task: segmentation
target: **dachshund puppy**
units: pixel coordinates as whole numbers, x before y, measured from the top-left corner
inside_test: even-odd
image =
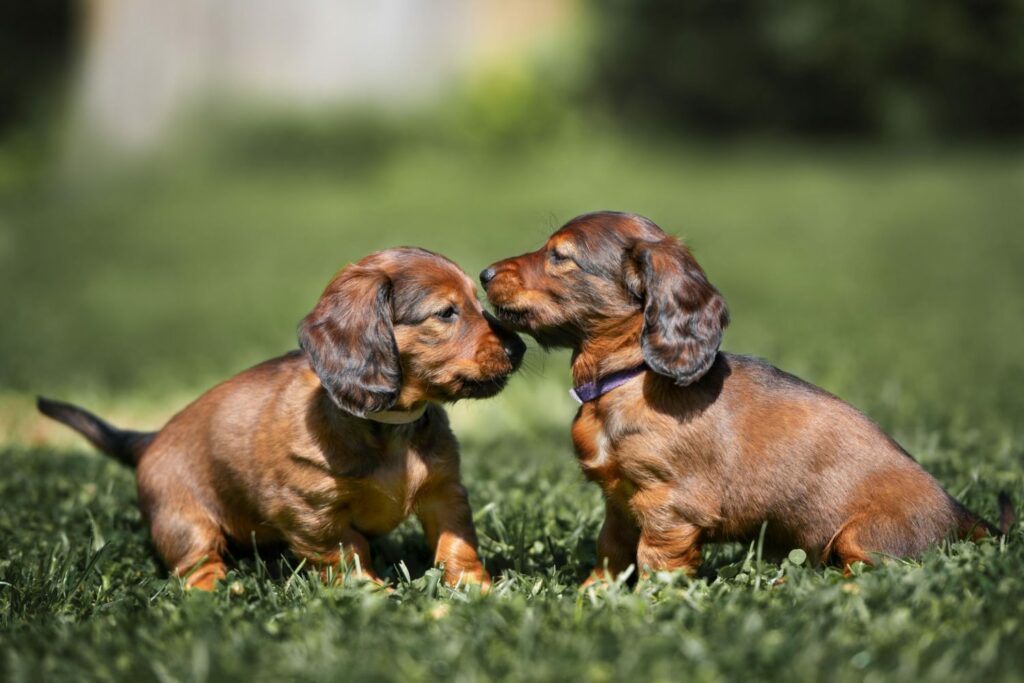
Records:
[[[412,512],[419,517],[436,562],[444,564],[446,582],[489,582],[477,553],[477,540],[466,492],[460,482],[458,446],[440,403],[497,395],[521,361],[526,345],[481,309],[473,282],[453,262],[423,249],[405,248],[377,252],[337,273],[298,330],[301,350],[264,362],[211,389],[171,419],[159,432],[121,431],[77,407],[40,398],[39,410],[79,431],[101,450],[137,468],[139,502],[157,550],[170,570],[190,587],[210,590],[224,575],[227,544],[285,543],[296,556],[324,569],[342,562],[356,563],[370,580],[382,582],[373,572],[366,538],[392,530]]]
[[[605,565],[613,575],[633,564],[642,569],[697,569],[703,543],[755,539],[766,521],[766,547],[776,552],[799,546],[821,561],[836,561],[847,569],[856,561],[871,562],[873,553],[911,557],[947,537],[972,538],[1001,532],[953,500],[927,472],[865,415],[828,393],[755,358],[718,352],[722,334],[729,320],[727,305],[685,246],[643,216],[604,212],[577,217],[553,234],[539,251],[497,262],[480,275],[498,318],[518,331],[530,333],[542,346],[571,348],[574,393],[581,405],[572,427],[573,443],[584,474],[603,488],[607,515],[598,539],[599,565],[589,581],[603,577]],[[1003,523],[1008,527],[1013,512],[1003,499]]]

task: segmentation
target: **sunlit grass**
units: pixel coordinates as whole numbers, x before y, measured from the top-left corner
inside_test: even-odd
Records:
[[[374,249],[414,243],[452,256],[473,275],[492,260],[536,247],[553,228],[577,213],[604,207],[642,212],[689,241],[734,313],[725,348],[762,356],[854,402],[890,431],[952,492],[989,517],[1001,488],[1024,500],[1024,400],[1019,388],[1024,380],[1024,168],[1014,154],[986,149],[920,153],[749,145],[729,148],[569,135],[564,139],[498,154],[426,143],[340,164],[265,163],[226,144],[215,152],[182,152],[167,159],[7,196],[0,217],[0,390],[0,501],[0,676],[7,680],[99,679],[220,680],[426,680],[721,680],[1019,680],[1023,665],[1024,537],[1018,529],[1004,542],[940,547],[919,562],[896,562],[845,580],[835,571],[761,560],[755,546],[709,549],[708,570],[695,580],[662,574],[639,586],[580,594],[575,587],[591,565],[602,512],[600,494],[578,474],[567,432],[575,407],[568,395],[567,355],[529,350],[526,367],[499,398],[450,407],[487,564],[499,580],[490,596],[441,587],[414,522],[375,542],[375,564],[397,589],[388,596],[354,583],[328,588],[286,556],[239,557],[226,584],[215,595],[185,594],[153,557],[137,507],[131,473],[93,453],[77,438],[35,417],[31,399],[38,392],[78,401],[129,427],[156,427],[204,388],[260,360],[295,347],[295,327],[334,271]]]

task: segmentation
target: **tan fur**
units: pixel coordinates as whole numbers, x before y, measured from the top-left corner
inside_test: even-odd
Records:
[[[634,563],[641,569],[697,569],[704,542],[754,540],[765,522],[768,551],[802,547],[821,561],[870,562],[876,553],[913,557],[945,537],[975,537],[999,531],[954,501],[925,470],[863,414],[833,396],[756,359],[715,352],[728,316],[724,303],[687,250],[647,220],[626,214],[600,213],[577,218],[555,233],[541,250],[496,263],[480,275],[499,317],[550,346],[569,346],[573,351],[572,373],[577,384],[652,361],[644,349],[662,353],[676,342],[691,355],[666,353],[659,359],[699,362],[703,351],[712,353],[709,368],[694,379],[681,369],[686,385],[649,368],[621,386],[581,406],[572,426],[573,441],[583,474],[603,488],[607,517],[598,538],[599,565],[590,580],[604,577],[603,564],[614,575]],[[672,331],[696,329],[701,324],[710,350],[686,336],[673,343]],[[659,291],[658,311],[650,308],[651,287],[664,281],[681,283],[677,290]],[[694,316],[689,323],[671,326],[684,315]],[[657,334],[648,347],[641,344],[646,334]]]
[[[375,582],[367,538],[390,531],[411,514],[418,515],[437,563],[444,563],[445,580],[488,583],[489,578],[477,554],[477,541],[466,491],[460,483],[458,446],[439,402],[496,392],[520,360],[522,342],[485,318],[472,283],[452,262],[421,250],[377,253],[338,274],[307,321],[338,333],[337,325],[353,325],[353,345],[359,333],[378,324],[393,329],[402,379],[392,410],[408,410],[428,401],[424,416],[410,424],[382,424],[341,410],[320,381],[306,352],[295,352],[260,364],[209,390],[168,422],[137,460],[139,501],[157,549],[169,569],[192,587],[210,589],[225,575],[228,544],[285,543],[295,555],[321,568],[358,559],[363,573]],[[362,292],[356,276],[389,288],[388,321],[377,320],[368,302],[380,300],[376,292]],[[450,305],[458,307],[458,319],[444,322],[433,313]],[[320,354],[337,353],[344,361],[347,351],[317,347]]]

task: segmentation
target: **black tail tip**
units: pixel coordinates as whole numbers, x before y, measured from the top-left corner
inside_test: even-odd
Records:
[[[52,416],[54,412],[58,409],[61,404],[58,402],[40,395],[36,397],[36,407],[39,412],[45,415]]]

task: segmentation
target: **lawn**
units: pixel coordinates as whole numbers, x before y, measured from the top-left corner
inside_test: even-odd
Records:
[[[601,495],[578,474],[567,433],[575,407],[567,395],[567,357],[530,348],[525,369],[497,399],[451,407],[486,564],[499,580],[490,595],[440,586],[418,527],[411,522],[374,544],[377,569],[393,581],[396,591],[385,595],[355,583],[328,588],[289,558],[270,553],[241,558],[216,594],[185,593],[155,560],[137,509],[132,474],[32,414],[31,396],[37,392],[78,401],[129,427],[155,427],[210,383],[295,346],[294,331],[333,272],[373,249],[412,243],[448,254],[473,274],[493,260],[534,248],[560,223],[580,212],[608,208],[641,212],[689,242],[733,311],[725,349],[759,355],[851,401],[893,434],[949,491],[991,518],[1000,489],[1024,501],[1024,166],[1017,150],[961,149],[918,151],[765,145],[698,145],[569,133],[549,143],[502,150],[420,143],[311,161],[300,153],[268,161],[239,142],[200,152],[184,148],[141,164],[55,180],[11,183],[11,169],[0,170],[0,467],[0,678],[7,680],[523,680],[1024,680],[1024,536],[1019,525],[1005,541],[939,547],[919,561],[894,562],[845,579],[837,570],[761,560],[757,546],[712,548],[701,577],[659,575],[643,583],[583,594],[575,588],[594,560]]]

